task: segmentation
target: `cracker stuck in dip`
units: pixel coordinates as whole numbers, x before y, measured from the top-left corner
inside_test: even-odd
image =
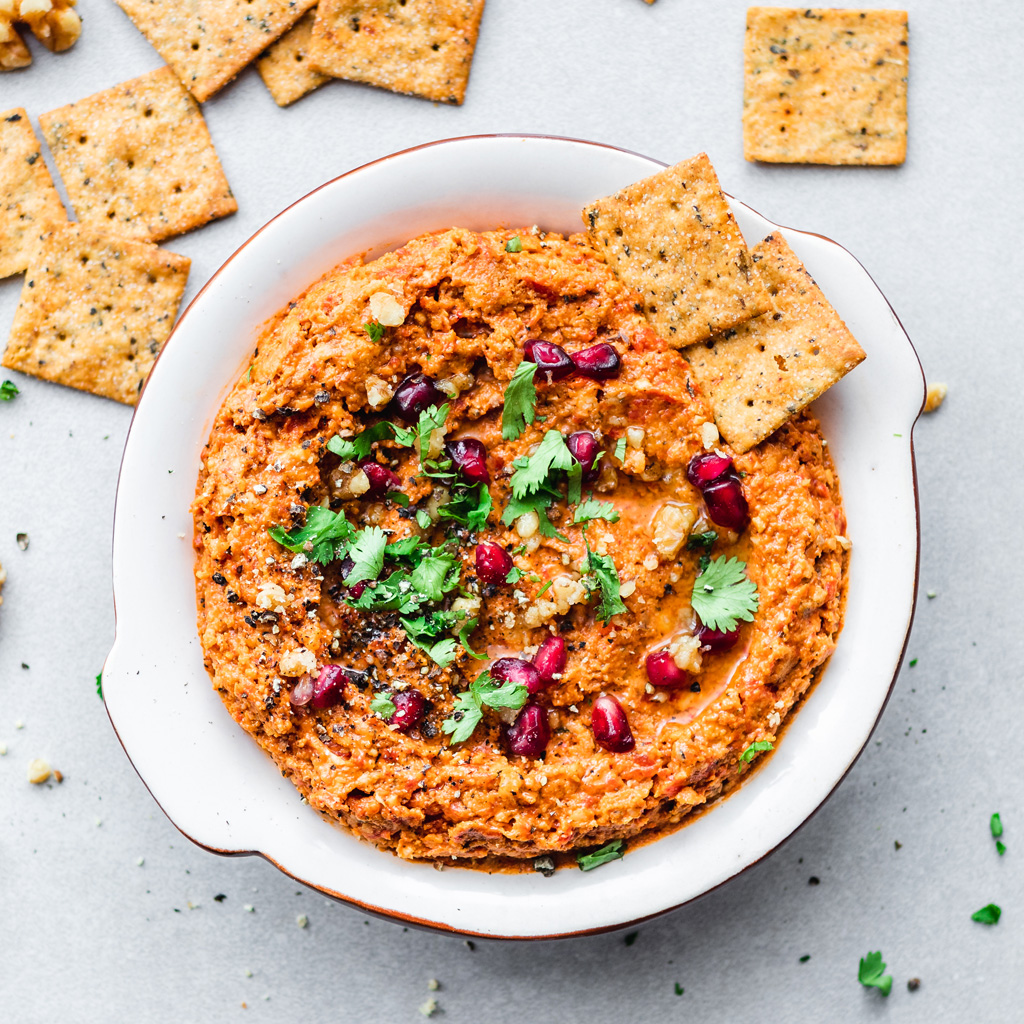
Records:
[[[477,862],[569,855],[667,830],[747,776],[832,652],[841,623],[848,545],[837,479],[816,421],[805,411],[750,450],[737,455],[721,442],[708,404],[684,357],[644,320],[636,295],[615,277],[584,235],[454,230],[419,238],[367,265],[352,261],[329,272],[265,326],[252,361],[220,410],[203,456],[194,508],[199,629],[208,669],[226,706],[316,810],[371,842],[407,858],[454,858]]]

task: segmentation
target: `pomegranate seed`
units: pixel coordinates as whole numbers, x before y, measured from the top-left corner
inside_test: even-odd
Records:
[[[529,703],[520,710],[513,724],[505,730],[506,739],[511,753],[520,756],[536,758],[544,752],[550,739],[550,731],[546,709],[537,704]]]
[[[703,495],[709,517],[716,524],[739,533],[743,532],[749,523],[749,511],[740,480],[737,476],[730,474],[704,488]]]
[[[456,467],[466,479],[474,483],[490,483],[490,477],[486,462],[487,454],[486,448],[482,442],[474,438],[464,438],[451,441],[446,443],[446,452]]]
[[[415,372],[405,377],[395,391],[393,400],[397,408],[399,417],[408,423],[414,423],[418,418],[420,413],[431,405],[440,406],[445,402],[445,396],[436,386],[433,379],[420,372]]]
[[[314,683],[312,677],[308,675],[304,675],[294,687],[290,696],[290,703],[296,707],[302,707],[309,703],[313,696],[314,690]]]
[[[360,463],[360,467],[369,480],[370,487],[366,494],[367,498],[381,497],[390,491],[399,489],[400,481],[397,475],[388,468],[371,459],[367,459]]]
[[[543,688],[539,672],[536,666],[522,659],[509,657],[498,659],[491,664],[489,671],[492,677],[502,683],[508,682],[524,685],[531,695],[536,693]]]
[[[614,697],[602,694],[594,702],[591,715],[591,727],[596,742],[603,748],[612,752],[626,752],[634,748],[635,742],[625,711]]]
[[[589,431],[578,431],[569,435],[566,443],[571,454],[582,466],[585,479],[595,476],[597,472],[595,462],[600,446],[596,435]]]
[[[340,702],[344,698],[345,680],[345,669],[338,665],[328,664],[323,667],[313,686],[313,691],[311,701],[313,707],[319,709],[326,709]]]
[[[700,643],[702,650],[714,653],[728,651],[736,645],[739,637],[739,629],[728,632],[712,629],[700,623],[694,634]]]
[[[666,651],[660,651],[647,655],[645,662],[646,673],[651,684],[657,687],[668,689],[676,689],[690,686],[690,680],[689,673],[677,666],[670,652]]]
[[[733,464],[731,458],[712,452],[698,454],[693,457],[687,467],[686,475],[691,484],[702,490],[709,485],[720,478],[727,472],[732,469]]]
[[[527,360],[535,362],[540,370],[546,374],[549,383],[563,379],[575,372],[576,366],[573,360],[563,348],[555,343],[538,340],[528,340],[524,346],[524,355]]]
[[[556,677],[560,677],[565,668],[567,659],[566,643],[561,636],[549,636],[540,646],[533,658],[533,663],[537,670],[541,685],[546,686],[556,682]]]
[[[610,343],[599,343],[573,354],[571,358],[577,370],[581,375],[594,380],[606,380],[614,378],[620,374],[622,367],[621,359],[617,351]]]
[[[414,690],[395,691],[390,697],[395,707],[395,711],[388,724],[401,732],[407,732],[421,720],[427,711],[427,701],[418,691]]]
[[[476,546],[475,559],[477,575],[482,582],[500,585],[505,585],[508,575],[514,566],[512,558],[499,544],[492,542],[482,542]]]

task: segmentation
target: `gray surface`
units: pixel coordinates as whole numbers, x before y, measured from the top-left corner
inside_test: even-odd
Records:
[[[911,140],[907,165],[897,169],[757,167],[743,162],[739,122],[744,4],[733,0],[489,0],[465,107],[453,109],[338,82],[280,111],[251,70],[203,108],[240,206],[239,214],[167,245],[194,258],[188,298],[235,248],[273,214],[323,181],[368,160],[424,141],[480,132],[525,131],[593,138],[671,161],[707,149],[726,188],[775,220],[835,237],[860,258],[895,306],[931,378],[950,382],[948,404],[916,429],[922,520],[922,597],[905,667],[869,748],[829,803],[775,855],[696,904],[644,925],[630,946],[621,934],[555,943],[466,945],[461,938],[410,931],[330,903],[257,859],[224,860],[194,847],[167,822],[124,757],[92,684],[114,634],[109,575],[111,517],[119,458],[131,411],[113,403],[18,376],[22,397],[0,407],[0,561],[9,571],[0,625],[0,842],[0,1016],[11,1022],[241,1020],[416,1021],[433,977],[444,1019],[458,1022],[680,1020],[1018,1022],[1024,963],[1024,811],[1019,768],[1024,650],[1019,603],[1021,478],[1008,472],[1019,463],[1022,317],[1020,71],[1019,5],[992,0],[981,15],[952,0],[920,2],[912,7]],[[0,77],[0,108],[23,104],[33,116],[155,67],[159,59],[112,2],[80,0],[86,29],[75,50],[55,58],[36,47],[32,69]],[[858,957],[881,948],[896,980],[888,1001],[856,984]],[[25,765],[40,755],[64,772],[63,785],[28,786]],[[991,811],[1002,811],[1009,852],[997,858],[987,828]],[[21,285],[0,281],[0,324],[9,325]],[[993,929],[971,922],[970,913],[993,899],[1006,913]],[[18,530],[32,537],[27,553],[15,545]]]

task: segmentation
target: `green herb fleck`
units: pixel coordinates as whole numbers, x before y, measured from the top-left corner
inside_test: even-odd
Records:
[[[996,845],[997,853],[1001,856],[1005,854],[1006,850],[1006,846],[1001,841],[997,840]]]
[[[98,696],[103,700],[102,679],[102,673],[98,673],[96,676],[96,691]]]
[[[370,455],[373,444],[385,440],[393,440],[403,447],[411,447],[416,435],[411,431],[387,421],[381,421],[362,431],[353,438],[332,437],[327,444],[328,450],[337,455],[344,461],[361,461]]]
[[[305,553],[314,561],[325,564],[342,555],[355,531],[342,512],[335,513],[321,506],[311,506],[307,509],[305,526],[289,532],[278,526],[269,527],[268,533],[276,542],[290,551]]]
[[[713,530],[709,530],[696,534],[691,534],[688,539],[687,544],[687,550],[696,550],[703,549],[706,554],[712,549],[718,538],[717,532]]]
[[[613,451],[614,458],[621,463],[623,462],[627,446],[627,442],[624,436],[617,441]]]
[[[990,822],[990,828],[991,834],[994,839],[998,839],[1002,836],[1004,831],[1000,814],[997,812],[991,815]]]
[[[635,931],[627,934],[624,938],[624,943],[627,947],[632,946],[635,942],[638,936],[639,932]]]
[[[621,859],[624,855],[624,845],[622,840],[614,840],[589,853],[581,853],[577,855],[577,863],[582,871],[589,871],[617,859]]]
[[[510,585],[518,582],[524,575],[518,567],[513,566],[513,568],[507,574],[505,582]]]
[[[518,253],[522,251],[522,244],[519,236],[515,236],[508,240],[505,245],[505,251],[511,253]]]
[[[680,996],[684,994],[684,990],[683,986],[676,982],[674,984],[674,991],[677,996]]]
[[[620,597],[620,581],[616,567],[611,556],[597,554],[586,544],[587,558],[584,579],[585,584],[592,591],[599,588],[601,596],[595,615],[606,625],[614,615],[628,610]]]
[[[740,620],[751,621],[759,605],[756,585],[745,575],[746,563],[736,558],[719,557],[710,561],[694,581],[691,603],[693,610],[707,628],[728,632],[734,631]]]
[[[805,963],[811,959],[810,954],[805,954],[799,958],[799,963]]]
[[[20,392],[16,385],[11,380],[4,380],[0,385],[0,400],[9,401],[16,397]]]
[[[535,418],[536,389],[534,383],[534,378],[538,367],[536,363],[524,359],[517,368],[504,393],[504,406],[502,414],[502,437],[506,440],[516,440],[528,424],[533,423]]]
[[[374,343],[378,343],[382,340],[385,333],[385,327],[376,320],[372,320],[363,324],[364,329]]]
[[[909,667],[914,667],[918,664],[919,660],[918,658],[914,658],[909,661]]]
[[[759,752],[768,751],[773,749],[773,743],[769,741],[755,741],[748,746],[739,756],[739,761],[743,763],[750,763]]]
[[[593,520],[602,519],[614,524],[619,521],[620,515],[611,502],[594,500],[593,498],[589,498],[576,508],[573,521],[575,525]]]
[[[389,723],[395,713],[396,707],[389,693],[382,692],[377,694],[372,698],[370,707],[372,713]]]
[[[483,707],[520,709],[528,700],[528,691],[524,685],[507,681],[500,686],[496,684],[488,672],[484,671],[471,683],[468,691],[456,695],[455,705],[451,716],[442,722],[442,731],[450,736],[450,744],[465,742],[470,737],[481,720]]]
[[[999,921],[1002,912],[1000,907],[994,903],[990,903],[972,914],[970,918],[974,921],[988,925],[994,925]]]
[[[859,963],[858,980],[864,987],[874,987],[879,989],[883,996],[889,996],[892,986],[892,976],[884,973],[887,965],[882,961],[882,953],[878,952],[869,952],[866,957],[861,959]]]

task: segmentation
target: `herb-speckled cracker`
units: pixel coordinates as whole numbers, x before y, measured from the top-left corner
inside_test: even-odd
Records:
[[[906,157],[907,121],[908,26],[906,12],[891,10],[850,10],[754,7],[748,10],[745,46],[744,149],[747,161],[835,164],[901,164]]]
[[[582,212],[594,245],[624,284],[643,294],[645,313],[658,332],[675,347],[683,347],[730,328],[768,310],[772,303],[754,271],[748,249],[727,203],[708,157],[703,153],[596,202]]]
[[[463,102],[485,0],[320,0],[311,43],[311,58],[315,67],[328,75],[452,104]]]
[[[174,70],[189,91],[200,101],[204,101],[225,85],[299,19],[317,0],[116,0],[152,45]]]
[[[133,405],[160,348],[169,335],[187,279],[191,260],[144,242],[115,237],[72,222],[45,237],[31,260],[2,365],[12,369]]]
[[[0,279],[24,271],[40,235],[66,220],[66,213],[41,154],[40,145],[31,127],[26,111],[20,107],[0,113]]]
[[[291,29],[275,42],[257,62],[257,70],[278,106],[286,106],[327,82],[329,77],[315,70],[309,61],[309,46],[315,18],[315,10],[311,10]]]
[[[752,250],[757,271],[770,290],[776,309],[707,342],[693,346],[685,353],[710,402],[720,434],[739,452],[746,451],[769,435],[866,358],[864,352],[781,235],[772,234]]]
[[[39,117],[41,124],[79,220],[94,227],[154,242],[178,235],[238,210],[198,106],[168,67],[164,67]]]

